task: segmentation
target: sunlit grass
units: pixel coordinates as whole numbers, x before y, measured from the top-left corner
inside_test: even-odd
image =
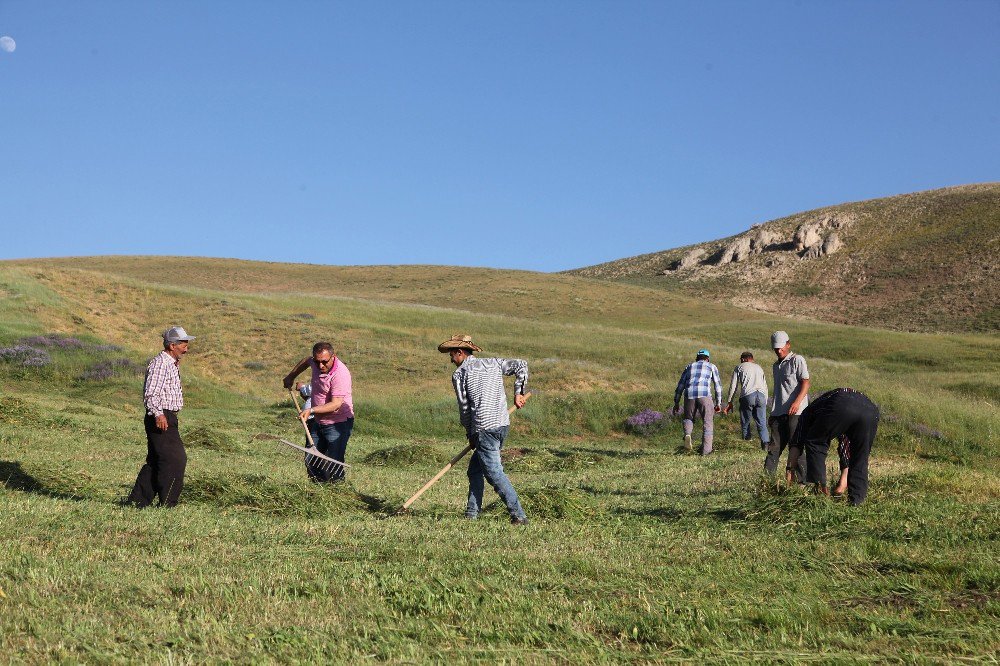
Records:
[[[344,269],[327,294],[306,294],[311,268],[222,262],[213,287],[211,260],[197,260],[188,273],[182,260],[105,260],[90,265],[115,274],[67,269],[65,262],[0,264],[0,346],[50,332],[78,337],[90,347],[51,351],[52,363],[39,369],[0,364],[0,652],[11,661],[395,661],[860,661],[989,659],[999,648],[1000,576],[996,563],[1000,502],[996,457],[998,417],[989,393],[968,388],[995,384],[999,343],[991,337],[915,335],[758,317],[720,306],[695,324],[682,301],[619,285],[607,293],[575,278],[516,274],[450,269]],[[763,479],[759,445],[739,439],[736,417],[717,418],[716,454],[706,459],[683,453],[676,421],[647,439],[627,434],[624,419],[643,409],[669,410],[676,377],[698,347],[709,345],[725,374],[747,346],[766,364],[768,334],[780,326],[809,359],[817,390],[842,385],[860,387],[881,403],[885,415],[873,459],[871,496],[860,510]],[[465,445],[448,379],[453,369],[435,345],[456,331],[471,332],[490,354],[526,357],[534,396],[514,417],[504,462],[532,520],[528,529],[512,530],[489,488],[486,513],[474,524],[462,519],[467,483],[462,462],[401,516],[395,510]],[[186,406],[181,418],[189,456],[187,485],[178,510],[133,511],[119,507],[145,455],[139,376],[79,377],[109,355],[97,346],[119,344],[117,355],[139,364],[157,351],[157,333],[174,322],[199,336],[183,363]],[[300,441],[304,436],[280,379],[317,339],[330,339],[354,373],[357,420],[347,457],[354,466],[347,483],[330,488],[307,483],[300,454],[256,433]],[[467,275],[480,282],[468,308],[448,288]],[[614,310],[614,317],[583,316],[596,306]],[[953,349],[965,349],[969,363],[955,364]]]

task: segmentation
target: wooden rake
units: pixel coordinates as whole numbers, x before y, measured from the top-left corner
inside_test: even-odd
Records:
[[[471,443],[454,457],[432,478],[427,483],[405,502],[402,506],[396,513],[401,514],[405,512],[420,496],[437,482],[467,454],[474,448]],[[508,415],[512,414],[517,409],[515,405],[508,410]],[[532,396],[530,392],[524,395],[526,400]]]

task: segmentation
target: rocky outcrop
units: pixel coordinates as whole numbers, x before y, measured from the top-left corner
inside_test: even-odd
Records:
[[[743,262],[752,257],[767,252],[769,256],[764,263],[769,267],[789,259],[811,259],[835,253],[843,247],[839,231],[853,224],[856,219],[854,214],[834,213],[812,218],[800,223],[789,240],[767,225],[755,225],[710,254],[702,247],[692,249],[660,273],[664,275],[681,270],[712,266],[724,266]]]
[[[705,255],[707,251],[703,248],[695,248],[684,255],[677,266],[678,270],[692,267],[698,264]]]
[[[853,214],[832,214],[802,223],[796,230],[793,236],[793,242],[794,250],[799,253],[801,258],[806,259],[814,258],[834,253],[842,247],[842,243],[837,232],[853,224],[856,218]]]
[[[724,265],[743,261],[752,256],[760,254],[775,243],[779,239],[777,234],[761,226],[755,226],[747,233],[736,238],[723,249],[716,259],[716,265]]]

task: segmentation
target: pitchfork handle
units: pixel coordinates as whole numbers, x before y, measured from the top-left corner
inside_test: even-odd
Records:
[[[399,511],[403,511],[407,509],[427,490],[439,480],[458,462],[470,451],[475,447],[471,443],[459,453],[430,480],[426,484],[404,503],[402,507]],[[517,409],[515,405],[508,410],[508,414],[512,414]],[[530,392],[524,395],[526,399],[530,397]]]

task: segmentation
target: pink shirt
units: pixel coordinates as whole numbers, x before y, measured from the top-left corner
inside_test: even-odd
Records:
[[[314,408],[331,402],[336,398],[343,398],[343,405],[333,413],[323,414],[315,414],[314,418],[319,425],[327,425],[342,422],[354,417],[352,395],[352,383],[350,371],[337,357],[330,373],[323,374],[315,360],[310,359],[309,363],[312,369],[312,404]]]

